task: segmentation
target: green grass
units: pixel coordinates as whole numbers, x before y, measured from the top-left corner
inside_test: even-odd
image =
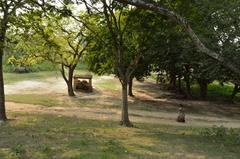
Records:
[[[61,105],[62,107],[63,103],[64,102],[60,102],[62,101],[58,99],[53,97],[53,96],[42,95],[34,94],[12,94],[10,95],[6,95],[6,101],[10,102],[23,103],[28,104],[41,105],[50,107],[55,106],[59,106]],[[64,104],[65,107],[67,105],[65,104]]]
[[[59,72],[55,71],[51,72],[45,71],[41,72],[27,73],[22,74],[14,73],[4,73],[4,78],[5,84],[13,84],[13,83],[22,81],[27,80],[41,80],[51,77],[59,77],[61,76]]]
[[[121,101],[119,101],[115,99],[109,98],[111,99],[106,99],[109,101],[106,103],[101,103],[98,98],[90,99],[86,98],[68,97],[67,95],[65,96],[57,97],[59,96],[49,95],[27,94],[12,94],[10,95],[6,95],[6,100],[7,102],[11,102],[27,104],[39,105],[49,107],[81,107],[100,108],[119,108],[121,105]],[[103,101],[106,102],[106,101],[107,100]]]
[[[112,91],[116,90],[120,90],[121,89],[120,82],[115,80],[105,80],[103,81],[102,81],[98,83],[97,84],[98,87],[109,90],[114,90]]]
[[[53,158],[62,159],[80,159],[84,158],[89,159],[119,159],[124,158],[139,159],[152,158],[150,159],[169,158],[173,158],[196,159],[200,158],[213,159],[236,159],[240,158],[240,149],[238,140],[231,142],[225,142],[232,137],[227,135],[223,137],[209,136],[202,135],[202,128],[182,127],[163,125],[139,124],[134,128],[130,128],[120,127],[117,122],[105,121],[86,120],[75,118],[51,115],[29,114],[19,114],[10,114],[10,118],[17,118],[7,123],[0,125],[0,158],[3,159],[49,159]],[[235,133],[240,133],[240,129],[235,129]]]
[[[87,106],[91,107],[90,103],[88,104],[87,105],[87,101],[81,100],[81,102],[76,99],[76,98],[65,96],[67,97],[59,97],[51,95],[47,95],[29,94],[12,94],[10,95],[6,95],[6,101],[11,102],[28,104],[39,105],[50,107],[56,106],[59,107],[64,107],[79,106],[79,107],[83,106],[87,107]]]

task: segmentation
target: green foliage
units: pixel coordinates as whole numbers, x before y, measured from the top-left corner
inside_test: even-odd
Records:
[[[90,70],[100,75],[105,73],[110,74],[114,74],[119,76],[119,68],[121,68],[123,72],[126,72],[129,67],[134,64],[134,59],[137,57],[141,57],[136,67],[134,66],[135,71],[134,71],[132,76],[139,78],[149,75],[151,70],[151,64],[153,60],[153,55],[150,48],[153,43],[152,39],[152,35],[157,27],[157,25],[153,21],[157,16],[149,12],[131,8],[123,8],[119,6],[115,11],[114,9],[114,15],[108,13],[111,18],[116,17],[118,25],[114,24],[115,23],[109,24],[107,22],[107,15],[103,21],[103,17],[98,14],[90,15],[90,19],[88,16],[88,24],[94,31],[89,34],[90,44],[89,51],[89,55],[85,57],[87,61]],[[110,25],[114,25],[111,27],[120,29],[115,29],[115,33],[111,33]],[[120,46],[117,50],[116,44]],[[151,16],[155,16],[151,18]]]

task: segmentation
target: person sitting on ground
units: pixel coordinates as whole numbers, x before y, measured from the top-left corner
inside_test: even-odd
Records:
[[[180,103],[178,118],[177,116],[177,122],[185,122],[185,113],[183,107],[182,103],[181,105]]]

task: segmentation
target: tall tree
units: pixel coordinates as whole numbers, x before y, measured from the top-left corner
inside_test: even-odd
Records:
[[[27,12],[31,10],[44,10],[44,11],[52,9],[56,1],[54,0],[1,0],[0,3],[0,121],[4,121],[7,119],[5,109],[5,96],[4,91],[3,70],[3,66],[2,68],[3,63],[2,61],[5,50],[6,44],[6,38],[7,32],[10,27],[10,24],[14,24],[18,16],[23,12]]]
[[[139,43],[140,39],[144,39],[143,35],[137,34],[133,31],[128,30],[128,28],[131,17],[129,13],[129,9],[125,8],[114,1],[101,0],[98,4],[98,9],[94,11],[96,12],[95,17],[100,16],[97,24],[98,28],[94,27],[95,29],[94,34],[98,31],[98,37],[101,37],[101,41],[97,38],[96,38],[94,43],[90,44],[95,46],[90,51],[90,56],[89,56],[91,63],[96,63],[90,66],[97,72],[100,73],[107,72],[114,73],[118,77],[122,87],[122,109],[121,124],[127,126],[133,126],[129,119],[128,110],[128,85],[131,77],[136,69],[143,54],[144,50],[141,50],[145,47],[138,47],[138,45],[143,45]],[[88,8],[94,8],[92,5]],[[95,13],[90,13],[92,15]]]
[[[1,0],[0,3],[0,121],[4,121],[7,119],[5,109],[5,96],[4,89],[3,70],[3,58],[5,47],[6,42],[6,38],[7,30],[9,29],[9,25],[13,18],[16,14],[17,9],[18,9],[24,6],[27,1],[25,0]]]
[[[26,23],[25,30],[22,34],[23,39],[19,40],[18,47],[24,49],[26,54],[47,60],[51,62],[60,66],[60,71],[65,82],[66,82],[69,96],[75,96],[73,88],[73,75],[76,68],[82,56],[86,51],[88,44],[85,37],[84,32],[85,28],[73,19],[69,17],[64,17],[56,13],[51,12],[43,17],[40,12],[40,14],[34,12],[30,14],[26,14],[24,18],[22,18],[23,23]],[[24,27],[19,29],[24,31]]]
[[[122,108],[121,125],[129,126],[133,126],[129,119],[128,110],[128,86],[130,77],[135,69],[138,63],[140,56],[136,54],[136,57],[132,56],[130,60],[126,60],[127,56],[126,55],[127,53],[125,49],[127,46],[125,42],[124,42],[126,34],[124,34],[125,27],[127,27],[127,22],[126,20],[125,25],[121,23],[122,19],[123,7],[119,6],[118,5],[119,9],[115,8],[117,7],[115,3],[111,1],[102,0],[104,17],[106,21],[106,25],[108,28],[110,35],[110,36],[112,43],[112,50],[114,54],[114,65],[117,71],[118,77],[122,86]],[[116,12],[117,9],[119,12]]]

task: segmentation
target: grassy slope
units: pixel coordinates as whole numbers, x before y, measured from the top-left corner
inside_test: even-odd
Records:
[[[19,114],[10,114],[11,117],[17,119],[3,125],[1,125],[0,138],[0,159],[25,159],[29,158],[34,159],[48,159],[52,158],[65,159],[76,159],[89,158],[96,159],[100,158],[104,159],[125,158],[150,158],[157,159],[161,158],[192,159],[204,158],[208,159],[236,159],[240,158],[240,147],[235,142],[230,143],[227,135],[224,139],[218,140],[214,137],[204,137],[199,132],[203,129],[199,129],[188,127],[181,127],[162,125],[152,125],[140,124],[135,128],[126,128],[118,126],[116,122],[103,121],[85,120],[51,115]]]

